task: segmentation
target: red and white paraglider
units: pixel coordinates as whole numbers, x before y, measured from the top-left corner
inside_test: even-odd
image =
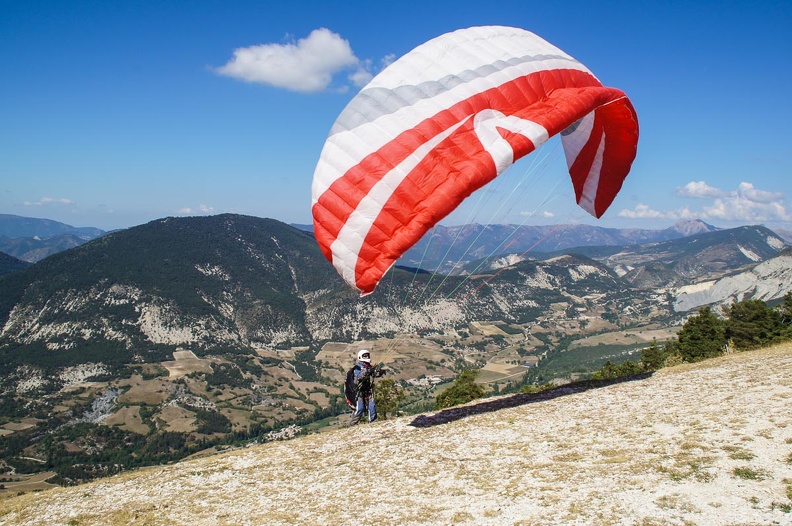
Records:
[[[339,116],[331,130],[315,170],[312,189],[312,209],[315,235],[321,249],[345,280],[364,294],[370,293],[392,265],[435,224],[455,209],[465,198],[553,136],[560,133],[577,203],[597,218],[606,211],[618,193],[636,155],[638,136],[637,114],[623,91],[603,85],[583,64],[534,34],[518,28],[490,26],[458,30],[428,41],[391,64],[356,95]]]

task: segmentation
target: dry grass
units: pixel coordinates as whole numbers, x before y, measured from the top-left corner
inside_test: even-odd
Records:
[[[792,344],[661,371],[650,378],[474,414],[427,427],[415,427],[411,417],[338,430],[187,461],[177,465],[140,470],[79,487],[57,489],[0,502],[0,524],[156,525],[401,524],[549,525],[568,524],[605,525],[679,525],[792,524]]]

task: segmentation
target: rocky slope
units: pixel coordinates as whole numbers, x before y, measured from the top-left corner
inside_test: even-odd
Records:
[[[789,289],[792,282],[792,250],[787,250],[777,256],[761,263],[746,271],[718,279],[682,287],[676,290],[674,308],[677,312],[688,311],[703,305],[727,305],[745,299],[755,299],[765,301],[773,300],[782,297]]]
[[[57,489],[0,501],[0,524],[161,525],[395,524],[670,525],[792,524],[792,345],[786,345],[663,370],[648,378],[587,390],[566,390],[496,399],[419,417],[408,417],[265,444],[172,465],[133,472],[77,487]]]
[[[425,331],[452,331],[478,320],[504,320],[509,323],[526,323],[552,311],[552,305],[597,294],[600,306],[622,313],[629,304],[641,304],[650,293],[636,292],[632,298],[624,298],[624,284],[609,269],[585,258],[566,256],[546,262],[522,262],[492,276],[444,278],[395,270],[373,294],[362,298],[344,284],[319,251],[312,236],[276,221],[242,216],[226,215],[207,218],[164,219],[110,235],[50,258],[26,270],[0,278],[0,357],[5,364],[49,362],[53,366],[69,366],[92,361],[121,364],[167,360],[180,345],[203,355],[231,350],[250,352],[312,346],[314,353],[326,341],[349,341]]]

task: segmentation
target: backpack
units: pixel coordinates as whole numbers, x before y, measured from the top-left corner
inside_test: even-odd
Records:
[[[356,402],[358,391],[357,387],[355,384],[355,378],[354,371],[362,369],[356,363],[352,368],[347,371],[346,379],[344,385],[344,393],[347,403],[352,409],[356,409]]]

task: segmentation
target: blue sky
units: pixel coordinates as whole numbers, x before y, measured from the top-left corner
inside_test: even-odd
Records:
[[[241,213],[293,223],[310,223],[311,178],[325,139],[336,117],[364,82],[390,61],[431,38],[459,28],[490,24],[518,26],[541,36],[587,65],[604,84],[624,90],[637,108],[641,129],[637,159],[620,195],[602,219],[596,222],[574,206],[559,147],[551,144],[517,164],[479,199],[476,195],[446,222],[555,223],[581,221],[611,227],[662,228],[680,219],[699,218],[720,227],[762,223],[775,228],[792,229],[792,2],[674,1],[657,2],[407,1],[392,2],[94,1],[7,1],[0,3],[0,213],[49,218],[78,226],[124,228],[167,216]],[[246,57],[265,57],[256,64],[245,63]],[[497,201],[512,193],[512,203]],[[546,158],[538,170],[533,163]]]

